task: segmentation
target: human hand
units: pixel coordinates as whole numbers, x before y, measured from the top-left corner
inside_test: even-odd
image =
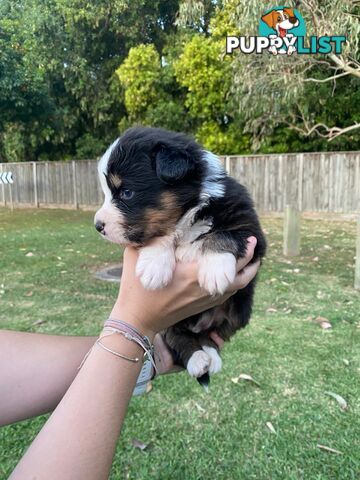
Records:
[[[255,237],[250,237],[245,257],[238,260],[237,265],[238,274],[226,293],[222,295],[211,296],[198,285],[198,262],[186,263],[177,263],[171,283],[167,286],[160,290],[145,290],[135,272],[139,251],[131,247],[127,247],[124,253],[122,278],[118,297],[111,313],[111,317],[121,319],[133,325],[143,334],[148,336],[152,341],[156,333],[188,317],[223,303],[238,290],[244,288],[256,275],[260,262],[249,264],[253,256],[255,247],[257,242]]]

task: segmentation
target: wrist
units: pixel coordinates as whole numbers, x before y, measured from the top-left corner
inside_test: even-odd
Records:
[[[100,336],[100,338],[96,343],[106,350],[108,348],[102,344],[100,339],[112,336],[118,334],[127,340],[135,343],[143,351],[142,362],[146,357],[146,360],[140,374],[137,385],[138,389],[136,395],[141,393],[146,382],[154,376],[157,372],[157,368],[154,355],[154,347],[152,343],[153,339],[152,335],[150,331],[148,333],[149,336],[143,335],[136,326],[135,322],[129,323],[119,319],[115,319],[112,315],[104,323],[104,327]],[[130,361],[137,362],[141,359],[138,357],[131,359],[124,356],[111,350],[109,352]]]
[[[116,303],[110,315],[110,318],[121,320],[127,323],[132,326],[137,330],[138,330],[141,335],[148,337],[151,343],[152,343],[157,332],[153,329],[148,327],[144,321],[135,314],[130,311],[126,308],[121,306]]]

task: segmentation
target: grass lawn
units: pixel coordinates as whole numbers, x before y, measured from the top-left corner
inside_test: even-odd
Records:
[[[157,378],[149,394],[132,400],[115,458],[111,479],[162,480],[233,479],[281,480],[360,479],[359,337],[360,331],[360,294],[353,289],[355,230],[355,223],[307,220],[302,222],[302,255],[290,261],[281,254],[282,220],[267,217],[262,220],[268,236],[269,248],[258,285],[254,313],[250,326],[239,333],[223,350],[223,371],[212,379],[208,395],[185,373]],[[93,214],[88,212],[51,210],[19,210],[12,212],[0,208],[0,328],[63,334],[96,334],[110,310],[118,287],[94,278],[92,272],[120,259],[121,253],[117,246],[101,241],[92,224]],[[46,420],[44,416],[0,429],[0,479],[6,479],[24,451]],[[347,400],[348,410],[342,410],[336,401],[324,392],[338,393]],[[241,380],[236,384],[231,379],[243,373],[251,375],[261,386]],[[325,331],[313,320],[319,315],[328,319],[333,327]],[[149,445],[145,451],[135,450],[131,441],[135,438]],[[318,448],[318,444],[333,448],[342,453],[333,453]],[[276,433],[270,431],[266,423],[271,421]]]

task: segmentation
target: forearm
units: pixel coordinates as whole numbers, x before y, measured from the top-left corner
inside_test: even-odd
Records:
[[[95,345],[84,364],[55,410],[28,450],[11,476],[11,480],[24,480],[30,478],[60,480],[71,478],[91,480],[99,480],[108,478],[114,451],[128,404],[143,362],[133,363],[120,358]],[[238,268],[243,271],[236,279],[224,296],[209,297],[199,286],[196,265],[177,265],[172,283],[159,292],[145,290],[136,276],[135,267],[138,256],[137,250],[127,248],[125,252],[120,293],[112,313],[115,317],[127,322],[154,341],[152,333],[159,332],[183,319],[223,303],[234,291],[247,285],[243,278],[253,279],[258,268],[255,264],[245,267],[251,257],[243,259]],[[138,345],[119,334],[114,334],[104,339],[108,347],[129,357],[142,356],[142,350]]]
[[[0,425],[4,425],[52,411],[60,401],[78,372],[78,368],[82,360],[93,344],[97,337],[79,337],[50,335],[9,331],[0,331]]]
[[[133,363],[119,358],[95,345],[81,369],[60,403],[30,447],[10,478],[14,480],[29,478],[29,475],[40,480],[51,478],[55,480],[70,478],[93,480],[99,480],[108,478],[114,451],[128,404],[143,362]],[[139,346],[121,336],[116,334],[104,339],[106,346],[127,356],[142,358],[143,353]]]

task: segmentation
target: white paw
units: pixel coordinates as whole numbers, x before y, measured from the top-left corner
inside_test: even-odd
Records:
[[[141,282],[145,289],[152,290],[161,289],[170,283],[172,278],[175,267],[175,257],[173,249],[166,249],[161,246],[156,246],[152,247],[145,247],[140,250],[139,256],[136,267],[136,275],[140,278]]]
[[[209,373],[212,374],[218,373],[221,369],[222,365],[222,360],[218,352],[215,348],[207,346],[202,346],[202,349],[207,353],[211,360],[209,368]]]
[[[275,46],[271,46],[269,49],[269,52],[273,54],[273,55],[277,55],[278,53],[277,48]]]
[[[203,350],[199,350],[192,354],[187,364],[187,369],[189,374],[194,377],[200,377],[209,371],[211,360],[210,356]]]
[[[200,258],[199,265],[199,283],[202,288],[212,295],[219,294],[223,294],[234,280],[236,275],[236,258],[230,253],[206,253]]]
[[[289,46],[287,52],[287,53],[289,56],[293,54],[292,53],[296,52],[296,48],[293,46]]]

